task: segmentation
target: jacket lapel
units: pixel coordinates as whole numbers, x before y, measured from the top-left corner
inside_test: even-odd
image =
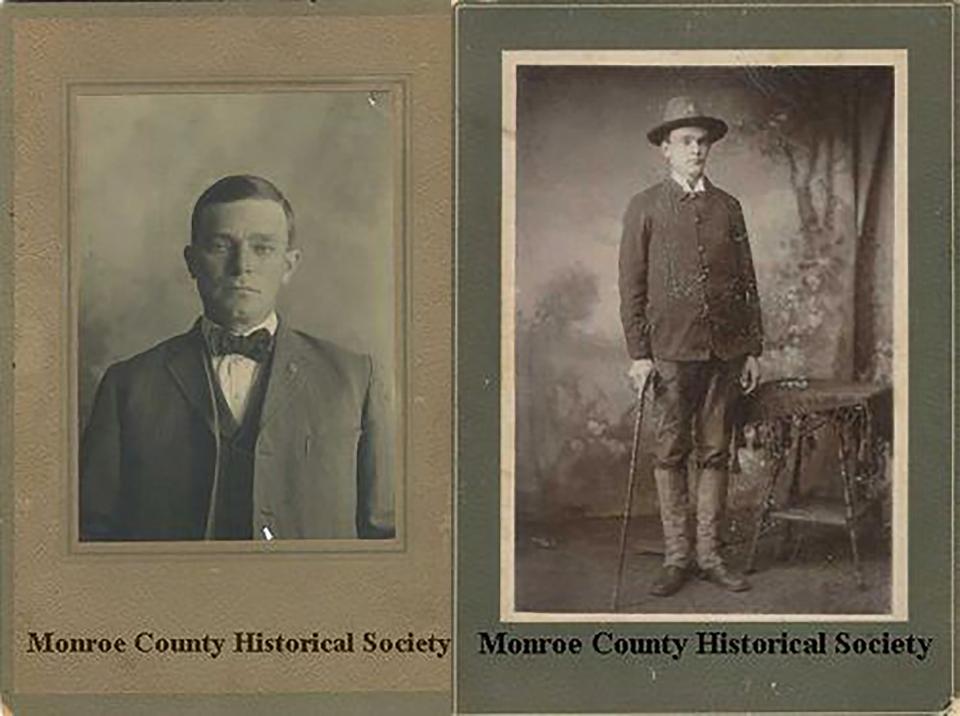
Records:
[[[214,431],[213,410],[206,369],[204,363],[205,357],[202,333],[199,320],[190,331],[171,347],[167,360],[167,367],[185,399],[202,418],[211,431]]]
[[[303,378],[303,367],[304,361],[300,353],[298,337],[288,328],[285,320],[281,319],[276,332],[276,339],[270,372],[260,420],[261,427],[265,425],[280,412],[289,401],[298,394]]]
[[[703,176],[704,186],[704,192],[705,196],[713,195],[716,191],[716,188],[709,179],[706,175]]]

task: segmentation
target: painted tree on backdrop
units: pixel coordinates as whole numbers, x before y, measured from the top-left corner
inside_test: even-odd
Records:
[[[883,172],[888,171],[888,149],[892,116],[889,75],[872,68],[746,67],[740,77],[758,98],[759,111],[740,125],[739,130],[765,158],[786,165],[797,214],[797,234],[784,238],[787,253],[797,260],[780,262],[773,286],[787,287],[771,299],[764,316],[771,361],[777,373],[827,377],[869,379],[883,372],[884,345],[875,309],[878,271],[877,204],[882,198]],[[878,111],[884,114],[876,137],[864,138],[863,125]]]

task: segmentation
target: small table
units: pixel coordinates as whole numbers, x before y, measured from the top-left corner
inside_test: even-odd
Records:
[[[857,585],[863,587],[857,540],[857,524],[864,513],[883,496],[887,486],[883,480],[885,448],[892,444],[892,389],[885,385],[818,379],[787,379],[762,383],[746,401],[744,408],[745,423],[756,426],[761,444],[771,458],[773,464],[760,506],[746,569],[748,573],[753,571],[759,540],[764,527],[774,521],[784,521],[788,527],[794,521],[846,527],[850,541]],[[802,468],[804,438],[824,428],[832,430],[838,442],[839,479],[844,501],[824,499],[802,499],[799,494],[799,480]],[[778,506],[774,496],[785,474],[790,481],[786,488],[787,498]],[[786,465],[791,454],[793,458],[789,471]]]

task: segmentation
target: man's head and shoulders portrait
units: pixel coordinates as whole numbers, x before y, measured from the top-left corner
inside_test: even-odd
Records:
[[[261,176],[242,174],[223,177],[204,190],[194,205],[183,257],[203,310],[190,329],[109,367],[100,383],[80,448],[80,540],[236,540],[390,538],[395,534],[389,506],[376,504],[388,490],[377,483],[390,479],[378,442],[384,407],[370,357],[299,329],[277,310],[278,296],[293,278],[303,255],[292,205],[276,185]]]

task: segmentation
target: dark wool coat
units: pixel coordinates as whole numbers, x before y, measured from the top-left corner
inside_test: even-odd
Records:
[[[254,451],[252,533],[255,539],[265,539],[264,526],[277,539],[392,538],[392,498],[387,505],[383,496],[393,493],[377,483],[388,479],[376,437],[380,402],[373,389],[371,359],[289,328],[281,320],[276,333],[275,346]],[[213,406],[205,367],[205,346],[198,322],[191,331],[170,339],[145,352],[110,367],[101,381],[80,451],[80,540],[190,540],[203,539],[215,466]]]
[[[653,358],[677,361],[706,360],[713,356],[726,360],[745,355],[760,355],[762,348],[762,326],[756,279],[741,207],[736,199],[705,180],[705,191],[695,195],[688,193],[670,177],[633,197],[625,214],[619,260],[620,313],[629,354],[634,359]]]

